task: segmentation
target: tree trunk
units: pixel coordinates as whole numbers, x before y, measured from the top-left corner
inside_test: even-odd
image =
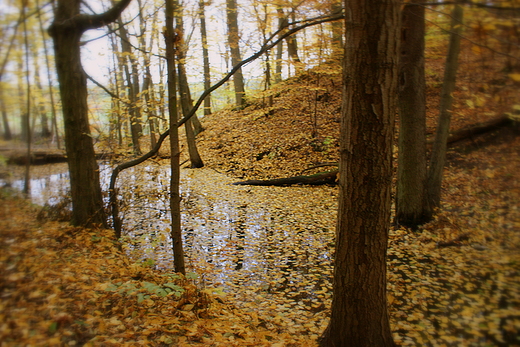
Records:
[[[26,196],[30,196],[30,162],[31,150],[32,138],[30,122],[32,89],[31,88],[30,73],[29,62],[30,50],[28,37],[27,20],[23,21],[23,33],[25,53],[25,60],[26,94],[26,119],[25,117],[27,131],[26,152],[27,159],[25,168],[24,187],[23,191]],[[23,2],[22,7],[23,17],[25,17],[27,2]]]
[[[425,78],[424,65],[425,29],[423,0],[415,0],[414,3],[407,3],[402,10],[402,22],[399,74],[399,149],[397,178],[396,223],[414,228],[426,222],[431,218],[431,214],[426,197],[427,160],[426,155],[426,119]]]
[[[440,207],[442,176],[446,158],[447,140],[448,140],[453,99],[453,93],[455,89],[457,69],[458,69],[458,59],[460,48],[460,39],[462,30],[463,12],[463,8],[458,4],[456,4],[451,15],[451,31],[446,62],[440,105],[440,113],[436,136],[433,146],[428,175],[427,188],[428,202],[432,208],[436,208]]]
[[[184,40],[184,36],[183,13],[177,0],[174,0],[174,5],[177,9],[175,14],[176,18],[176,34],[178,35],[178,39],[176,52],[177,56],[178,79],[181,107],[183,116],[187,116],[192,109],[193,105],[185,68],[185,63],[187,48]],[[189,155],[191,164],[191,168],[200,168],[204,166],[204,164],[197,149],[195,137],[196,135],[193,128],[194,123],[191,121],[197,116],[195,115],[185,123],[185,128]]]
[[[205,0],[199,0],[199,11],[200,21],[201,29],[200,27],[202,47],[203,58],[204,80],[204,89],[207,90],[211,87],[210,64],[209,59],[209,55],[207,39],[207,34],[205,12]],[[205,97],[203,106],[204,110],[204,115],[206,116],[211,114],[211,94]]]
[[[174,270],[185,275],[185,268],[181,226],[180,199],[179,187],[180,183],[180,154],[178,128],[177,125],[176,80],[175,53],[176,45],[179,39],[173,25],[174,17],[174,0],[166,0],[165,12],[166,20],[166,27],[164,33],[164,37],[166,45],[167,73],[168,79],[167,83],[170,127],[169,133],[170,139],[171,161],[170,202],[171,216],[171,235],[174,259]]]
[[[301,61],[298,54],[298,49],[296,35],[294,34],[286,38],[287,47],[288,51],[288,55],[293,63],[295,67],[295,71],[298,72],[301,70]],[[295,21],[294,14],[294,12],[292,13],[293,17],[293,21]],[[288,18],[285,19],[288,20]]]
[[[241,57],[239,43],[239,37],[237,6],[236,0],[226,0],[227,25],[228,27],[228,43],[230,48],[231,58],[231,62],[233,67],[237,65],[241,61]],[[245,95],[244,80],[241,67],[235,73],[233,77],[235,93],[236,105],[241,106],[245,105]]]
[[[381,0],[345,1],[346,15],[346,47],[344,63],[344,84],[340,144],[340,165],[338,222],[336,232],[336,246],[331,320],[320,341],[321,346],[394,346],[388,318],[386,291],[386,255],[391,203],[392,163],[392,145],[396,105],[399,29],[399,2]]]
[[[95,157],[94,149],[90,133],[88,118],[87,89],[86,77],[81,64],[80,47],[80,39],[83,33],[87,30],[101,27],[115,20],[131,0],[122,0],[107,11],[102,14],[90,15],[80,15],[80,6],[81,0],[58,0],[54,20],[49,30],[54,43],[55,58],[61,97],[65,129],[65,141],[70,175],[71,193],[73,207],[72,220],[73,225],[91,226],[98,225],[107,226],[99,180],[99,170]]]
[[[276,48],[275,67],[275,72],[274,77],[275,83],[278,83],[282,81],[282,69],[283,47],[283,41],[281,41],[277,44]],[[282,8],[279,6],[277,6],[278,20],[278,29],[282,29],[284,22],[284,16]],[[282,34],[284,33],[280,32],[279,36],[284,35]]]

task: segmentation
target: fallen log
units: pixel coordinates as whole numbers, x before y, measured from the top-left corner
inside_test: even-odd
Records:
[[[244,185],[267,186],[283,186],[299,184],[311,185],[334,184],[337,179],[338,169],[329,171],[317,173],[312,175],[303,175],[291,177],[282,178],[266,180],[249,180],[237,182],[233,183],[233,185]]]
[[[485,122],[476,124],[465,128],[454,131],[449,135],[448,142],[448,146],[453,146],[457,143],[464,140],[468,139],[472,139],[476,136],[485,134],[487,133],[513,124],[513,120],[507,115],[502,115],[491,119]],[[433,139],[428,142],[432,143]]]

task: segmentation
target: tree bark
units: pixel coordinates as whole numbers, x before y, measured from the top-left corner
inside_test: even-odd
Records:
[[[241,61],[241,57],[239,43],[239,37],[237,6],[236,0],[226,0],[227,25],[228,27],[228,42],[230,49],[232,66],[235,67]],[[233,77],[234,86],[236,103],[237,106],[243,106],[245,103],[245,95],[244,80],[241,67],[235,73]]]
[[[72,221],[74,225],[90,226],[99,225],[106,226],[106,219],[99,180],[99,170],[95,157],[94,149],[90,133],[88,118],[87,89],[86,76],[81,64],[80,45],[80,39],[83,33],[87,30],[101,27],[115,20],[131,0],[122,0],[107,11],[101,14],[87,15],[80,13],[80,0],[58,0],[54,20],[49,30],[54,43],[55,58],[61,97],[65,129],[65,140],[69,166],[72,202],[73,206]]]
[[[340,158],[339,199],[331,320],[320,341],[321,346],[394,346],[388,318],[386,292],[386,254],[390,217],[392,170],[392,144],[396,106],[399,29],[399,2],[395,0],[359,1],[345,1],[346,19],[346,45],[343,80],[344,86],[340,140]]]
[[[180,38],[175,31],[173,25],[175,8],[174,4],[174,0],[166,0],[165,10],[166,24],[164,35],[166,46],[167,72],[168,80],[167,84],[170,127],[169,133],[170,139],[171,163],[170,196],[171,222],[171,235],[174,259],[174,270],[185,275],[185,267],[183,247],[181,227],[180,196],[179,188],[180,182],[180,158],[179,137],[177,123],[176,82],[175,50]]]
[[[428,221],[431,217],[431,213],[426,196],[427,163],[426,150],[426,112],[424,59],[425,35],[425,10],[422,4],[423,0],[416,0],[412,3],[407,3],[402,10],[402,23],[399,74],[399,152],[398,161],[396,210],[395,223],[414,228]]]
[[[462,30],[463,10],[460,4],[456,4],[451,15],[451,31],[446,62],[440,105],[440,113],[436,136],[433,146],[428,173],[427,190],[427,194],[428,202],[432,208],[440,208],[442,178],[446,157],[447,142],[449,134],[453,99],[453,93],[455,89],[457,69],[458,69],[458,58],[460,50],[460,35]]]

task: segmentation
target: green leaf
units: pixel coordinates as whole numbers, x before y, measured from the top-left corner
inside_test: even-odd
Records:
[[[196,279],[198,278],[198,274],[197,274],[193,272],[188,272],[185,277],[187,278],[185,279]]]
[[[53,334],[57,331],[58,327],[58,323],[56,322],[52,322],[49,327],[49,329],[48,327],[49,333]]]

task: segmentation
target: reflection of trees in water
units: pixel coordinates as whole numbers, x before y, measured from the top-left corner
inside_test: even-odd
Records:
[[[257,203],[254,196],[231,191],[225,195],[215,189],[215,194],[202,192],[197,189],[197,180],[188,179],[181,183],[181,199],[183,238],[189,271],[195,271],[200,275],[202,284],[213,286],[229,285],[235,293],[238,286],[244,290],[259,290],[266,295],[282,296],[295,305],[304,305],[316,308],[316,300],[322,300],[317,295],[324,287],[329,286],[331,274],[330,232],[322,227],[319,220],[303,225],[289,208],[279,208]],[[169,234],[169,195],[167,189],[169,182],[169,173],[160,167],[157,171],[145,169],[143,173],[133,172],[124,184],[121,192],[128,203],[125,208],[125,229],[132,238],[141,240],[133,245],[144,253],[156,257],[158,267],[171,268],[172,258]]]

